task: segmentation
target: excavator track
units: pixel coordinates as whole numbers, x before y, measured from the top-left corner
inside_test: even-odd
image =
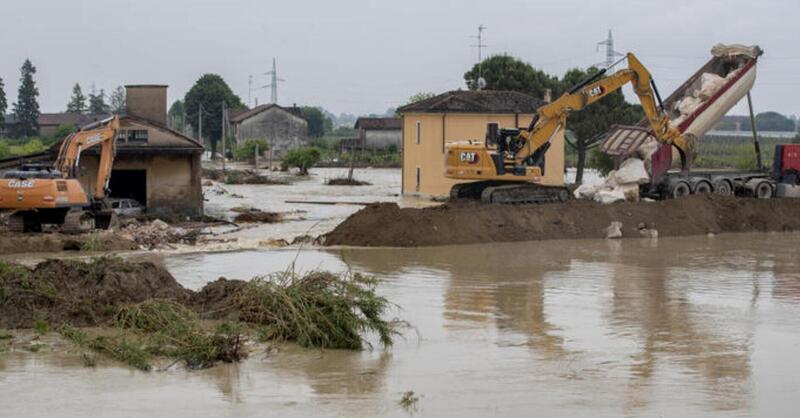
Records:
[[[565,187],[551,186],[546,186],[529,183],[494,181],[481,181],[469,183],[461,183],[452,187],[450,197],[450,201],[467,200],[479,200],[485,203],[506,204],[538,204],[564,202],[570,199],[570,193]]]
[[[94,221],[94,217],[88,211],[80,210],[70,210],[65,216],[62,228],[62,232],[72,234],[82,233],[90,231],[95,228]]]
[[[25,231],[24,214],[18,212],[10,215],[8,221],[8,230],[11,232],[21,233]]]

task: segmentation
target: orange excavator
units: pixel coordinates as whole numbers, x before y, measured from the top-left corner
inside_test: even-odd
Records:
[[[17,170],[6,172],[0,183],[0,209],[13,210],[9,218],[9,229],[13,232],[40,232],[43,224],[61,225],[62,232],[71,233],[85,232],[95,228],[106,229],[114,222],[116,218],[107,201],[107,191],[115,154],[115,140],[121,124],[117,115],[84,127],[66,138],[61,145],[57,159],[53,165],[33,164],[25,164]],[[92,193],[87,193],[78,179],[78,175],[81,152],[96,146],[100,146],[100,156],[96,182]]]

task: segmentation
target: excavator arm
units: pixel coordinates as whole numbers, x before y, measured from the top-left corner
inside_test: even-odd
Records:
[[[61,172],[64,178],[77,177],[77,170],[79,166],[81,151],[100,145],[100,157],[96,183],[93,198],[97,200],[104,199],[111,173],[115,151],[115,141],[120,125],[118,116],[112,117],[84,127],[79,131],[72,134],[63,141],[58,157],[54,165],[55,169]]]
[[[502,174],[516,167],[534,165],[541,159],[555,135],[566,127],[567,119],[570,112],[580,110],[630,83],[639,99],[651,127],[654,137],[661,142],[672,144],[678,149],[684,161],[692,155],[692,144],[682,136],[679,130],[671,124],[667,115],[660,109],[650,73],[632,53],[626,55],[629,67],[619,71],[610,76],[602,78],[606,70],[601,71],[576,86],[551,103],[540,107],[529,127],[518,132],[514,130],[502,130],[499,138],[495,137],[494,142],[498,144],[497,152],[493,157],[498,173]],[[517,136],[514,138],[507,138],[503,136]]]

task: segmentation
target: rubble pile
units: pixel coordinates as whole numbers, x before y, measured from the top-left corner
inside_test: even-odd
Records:
[[[171,246],[168,244],[184,244],[193,245],[196,243],[199,233],[199,229],[193,229],[189,230],[177,227],[173,227],[163,221],[157,219],[148,223],[131,222],[125,225],[120,229],[119,235],[123,237],[131,240],[141,247],[149,250],[165,248]]]
[[[290,183],[287,179],[261,175],[257,170],[233,170],[203,169],[202,176],[207,179],[218,181],[227,184],[240,184],[273,185],[285,185]]]
[[[576,199],[589,199],[606,204],[621,201],[628,201],[635,202],[639,200],[639,185],[646,184],[650,181],[650,177],[642,160],[637,158],[629,158],[622,163],[618,170],[611,171],[607,176],[604,184],[588,184],[579,186],[573,193]]]

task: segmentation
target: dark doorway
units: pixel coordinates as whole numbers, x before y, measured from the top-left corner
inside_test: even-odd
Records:
[[[110,197],[115,198],[129,198],[134,199],[144,206],[147,206],[147,191],[146,170],[112,170],[109,186],[110,190]]]

